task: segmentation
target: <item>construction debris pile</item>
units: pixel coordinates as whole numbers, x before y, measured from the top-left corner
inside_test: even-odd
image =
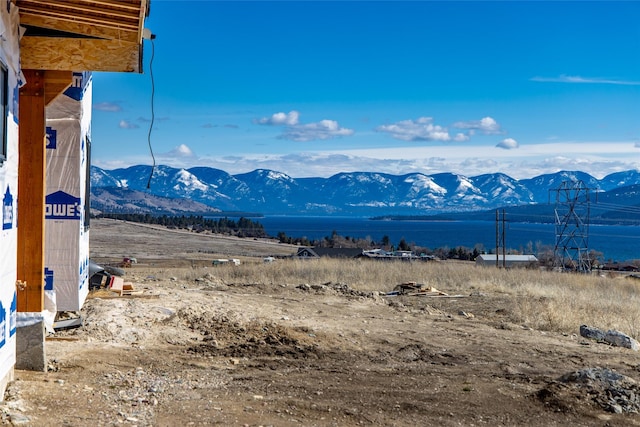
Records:
[[[415,282],[406,282],[396,286],[392,291],[385,294],[386,297],[405,296],[418,296],[431,297],[458,298],[465,297],[465,295],[450,295],[433,287]]]

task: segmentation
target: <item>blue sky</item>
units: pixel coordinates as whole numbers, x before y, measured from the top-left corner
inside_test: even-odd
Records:
[[[144,41],[144,74],[94,73],[92,139],[94,165],[109,169],[153,162],[148,147],[153,75],[154,123],[150,140],[157,163],[178,167],[209,166],[237,174],[265,167],[297,177],[328,176],[343,171],[375,171],[395,174],[452,172],[472,176],[500,171],[518,179],[564,170],[582,170],[600,178],[612,172],[640,167],[640,2],[473,1],[469,2],[263,1],[245,2],[151,0],[150,15],[145,25],[157,36],[153,43]]]

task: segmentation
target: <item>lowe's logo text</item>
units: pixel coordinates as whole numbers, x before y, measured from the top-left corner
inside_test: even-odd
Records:
[[[45,219],[57,219],[80,220],[82,216],[82,207],[80,198],[75,197],[62,191],[58,191],[47,196],[46,198]]]
[[[56,149],[57,147],[57,130],[56,130],[49,126],[47,126],[45,135],[46,137],[46,149]]]
[[[81,101],[83,97],[86,88],[91,76],[91,72],[73,72],[72,81],[72,85],[65,90],[64,94],[69,97],[77,101]]]

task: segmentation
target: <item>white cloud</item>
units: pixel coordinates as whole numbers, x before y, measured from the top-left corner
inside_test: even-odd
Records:
[[[170,156],[185,157],[194,157],[195,155],[191,149],[190,147],[189,147],[185,144],[180,144],[180,145],[176,147],[168,153],[166,153]]]
[[[207,166],[222,169],[232,174],[243,173],[259,168],[264,168],[283,172],[293,177],[326,177],[340,172],[373,171],[399,175],[414,172],[429,174],[451,172],[469,176],[500,172],[504,173],[516,179],[523,179],[564,170],[581,170],[599,178],[611,173],[633,169],[640,170],[640,159],[637,154],[640,147],[634,147],[634,141],[566,141],[549,143],[528,143],[512,150],[492,150],[485,145],[469,144],[461,151],[460,146],[445,144],[428,146],[407,144],[402,147],[373,148],[344,150],[304,152],[291,154],[254,153],[222,156],[215,154],[192,157],[166,154],[158,156],[160,163],[175,167]],[[140,164],[151,164],[151,159],[148,154],[119,156],[116,160],[112,155],[102,159],[96,157],[94,164],[107,169],[111,169]],[[184,154],[189,152],[184,148],[175,147]]]
[[[308,177],[327,177],[342,172],[365,171],[372,171],[396,174],[402,174],[425,171],[425,164],[431,171],[440,171],[439,166],[446,164],[445,160],[437,158],[416,160],[412,159],[381,159],[372,157],[338,153],[306,152],[280,155],[230,156],[211,158],[200,158],[199,161],[203,164],[224,170],[230,173],[242,173],[260,168],[270,169],[283,172],[295,178]]]
[[[525,147],[515,150],[503,150],[504,156],[488,155],[485,147],[462,151],[458,147],[450,146],[443,146],[436,150],[431,147],[404,147],[391,154],[386,150],[347,150],[339,152],[316,152],[281,155],[268,155],[238,156],[219,158],[199,158],[200,163],[232,173],[241,173],[260,168],[270,169],[283,172],[295,178],[306,177],[327,177],[340,172],[371,171],[400,175],[415,172],[430,174],[445,172],[452,172],[467,176],[475,176],[488,173],[502,172],[516,179],[523,179],[564,170],[582,170],[600,179],[610,173],[640,168],[640,162],[622,158],[606,159],[589,156],[573,157],[569,155],[524,157],[514,153],[522,151]]]
[[[302,142],[317,140],[324,140],[342,136],[349,136],[355,132],[351,129],[340,127],[337,121],[331,120],[322,120],[319,122],[289,127],[279,138]]]
[[[116,102],[100,102],[102,103],[97,103],[93,105],[93,109],[98,111],[113,112],[118,112],[122,111],[122,107]]]
[[[537,76],[530,79],[531,81],[540,82],[570,83],[589,84],[600,84],[623,85],[640,85],[640,81],[631,81],[614,79],[596,78],[592,78],[577,76],[563,75],[558,76],[560,77],[541,77]]]
[[[299,124],[299,112],[293,110],[287,114],[282,112],[276,113],[269,117],[254,120],[254,123],[262,125],[277,125],[286,126],[285,131],[277,138],[301,142],[305,142],[315,140],[325,140],[342,136],[349,136],[354,133],[353,129],[340,127],[337,121],[333,120],[322,120],[318,122],[303,124]]]
[[[282,125],[293,126],[299,124],[299,112],[294,110],[293,110],[288,113],[280,112],[274,114],[270,117],[262,117],[264,118],[254,120],[255,124],[268,125]]]
[[[351,150],[345,150],[334,152],[352,156],[356,162],[363,157],[378,159],[381,172],[395,173],[392,167],[382,169],[384,164],[394,165],[401,164],[409,170],[418,170],[425,173],[452,172],[468,176],[473,176],[486,173],[502,172],[517,179],[528,178],[542,174],[565,170],[581,170],[599,178],[614,172],[640,168],[640,160],[637,155],[637,150],[630,142],[596,141],[567,141],[550,143],[530,143],[511,150],[487,150],[487,146],[474,144],[465,146],[464,151],[455,145],[417,146]],[[358,165],[354,163],[349,170],[359,170]],[[414,167],[408,169],[408,164]],[[296,175],[289,172],[292,177]]]
[[[168,152],[158,153],[155,156],[159,163],[171,166],[186,167],[193,166],[193,162],[198,160],[198,156],[194,153],[190,147],[185,144],[180,144]]]
[[[136,129],[140,126],[132,122],[125,120],[121,120],[119,123],[119,127],[122,129]]]
[[[480,158],[475,157],[471,158],[467,158],[460,162],[460,167],[467,171],[479,171],[472,174],[475,175],[485,173],[491,173],[489,172],[480,172],[483,171],[499,171],[499,164],[496,160],[488,158]]]
[[[394,124],[378,126],[375,130],[379,132],[385,132],[390,134],[393,138],[405,141],[449,141],[452,139],[447,129],[441,126],[433,124],[433,118],[429,117],[421,117],[416,120],[405,120],[394,123]]]
[[[506,138],[499,142],[496,146],[496,147],[506,149],[514,149],[519,147],[518,143],[515,139],[511,138]]]
[[[461,129],[467,129],[471,132],[478,131],[484,134],[498,134],[502,133],[501,128],[497,121],[491,117],[485,117],[481,119],[476,121],[462,121],[454,123],[453,127]]]

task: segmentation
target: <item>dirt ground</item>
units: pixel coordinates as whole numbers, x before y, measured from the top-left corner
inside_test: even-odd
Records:
[[[469,291],[466,298],[389,297],[330,284],[287,284],[263,285],[218,283],[212,275],[186,280],[184,270],[217,257],[258,257],[291,253],[294,248],[263,241],[224,239],[108,221],[92,223],[92,258],[103,262],[133,255],[140,263],[127,270],[126,276],[143,295],[115,297],[107,292],[92,293],[82,310],[83,326],[59,332],[47,338],[48,372],[17,371],[2,406],[3,424],[38,426],[246,426],[485,426],[578,426],[583,425],[606,426],[640,425],[637,405],[640,393],[634,380],[640,373],[640,355],[632,350],[600,344],[580,337],[539,331],[508,323],[505,295]]]

